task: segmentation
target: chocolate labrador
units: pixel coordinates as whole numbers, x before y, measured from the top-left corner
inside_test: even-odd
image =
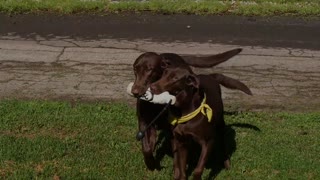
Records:
[[[148,52],[144,53],[138,57],[135,61],[133,65],[135,77],[135,81],[132,90],[132,94],[137,97],[138,97],[144,94],[151,83],[159,79],[162,75],[163,70],[169,65],[171,67],[189,66],[204,68],[212,67],[224,62],[234,56],[240,53],[243,49],[238,48],[218,54],[204,57],[188,56],[182,56],[172,53],[165,53],[159,54],[152,52]]]
[[[210,75],[195,75],[189,67],[185,66],[185,67],[168,68],[164,70],[162,78],[156,82],[150,85],[151,93],[158,94],[167,91],[171,94],[176,96],[176,102],[170,110],[171,118],[169,118],[173,135],[172,145],[174,160],[174,179],[187,179],[186,173],[188,149],[189,141],[193,140],[201,145],[201,153],[193,175],[194,179],[201,179],[202,174],[208,157],[213,147],[214,142],[217,140],[223,144],[219,145],[224,153],[224,165],[226,169],[230,169],[230,161],[226,151],[224,139],[225,123],[223,115],[223,105],[219,83],[215,78],[216,74]],[[246,87],[247,91],[248,89],[251,95],[251,91]]]
[[[144,94],[151,84],[161,78],[164,70],[168,67],[187,67],[191,66],[200,67],[211,67],[223,62],[240,53],[243,49],[234,49],[223,53],[205,57],[183,57],[173,53],[169,53],[157,54],[152,52],[148,52],[141,55],[136,59],[133,65],[135,77],[135,80],[131,91],[134,96],[138,98]],[[163,114],[152,126],[145,131],[145,135],[142,141],[142,152],[144,157],[144,161],[148,169],[153,170],[159,166],[159,163],[155,159],[153,155],[157,139],[157,129],[164,129],[169,130],[171,125],[166,122],[167,114]],[[159,113],[163,109],[164,105],[154,104],[138,99],[136,104],[138,121],[138,125],[139,131],[143,131],[146,127]],[[243,87],[238,87],[236,83],[229,83],[226,81],[237,81],[222,75],[216,74],[215,77],[221,82],[226,82],[228,83],[220,83],[231,89],[240,89]],[[231,84],[231,87],[227,86]]]

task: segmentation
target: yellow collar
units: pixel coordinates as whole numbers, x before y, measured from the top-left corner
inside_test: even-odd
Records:
[[[192,119],[201,112],[204,115],[208,118],[208,122],[211,122],[212,116],[212,110],[208,104],[206,104],[206,96],[204,96],[204,98],[200,106],[194,111],[186,115],[179,118],[175,117],[170,118],[171,122],[172,125],[176,125],[179,124],[184,123]]]

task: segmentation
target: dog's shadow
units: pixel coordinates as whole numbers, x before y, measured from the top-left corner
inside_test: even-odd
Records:
[[[222,150],[219,146],[222,143],[216,140],[212,151],[207,161],[206,168],[210,170],[209,175],[203,176],[207,179],[214,179],[224,168],[223,158],[224,156]],[[232,128],[237,127],[250,129],[256,131],[260,131],[259,127],[246,123],[233,123],[225,126],[225,135],[224,140],[226,144],[226,151],[229,158],[236,150],[236,143],[235,139],[236,135],[236,131]],[[170,133],[163,131],[159,134],[158,142],[158,146],[155,157],[157,162],[160,164],[161,160],[167,155],[173,158],[171,147],[170,137]],[[188,161],[187,176],[191,176],[193,171],[197,165],[200,156],[201,148],[197,143],[193,142],[189,147],[193,147],[188,151]],[[232,165],[231,168],[232,170]]]

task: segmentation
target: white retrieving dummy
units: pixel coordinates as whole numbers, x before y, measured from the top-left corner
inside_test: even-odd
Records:
[[[151,93],[150,88],[148,88],[144,95],[142,95],[139,99],[143,100],[156,104],[166,104],[170,102],[171,99],[171,105],[174,105],[176,101],[176,97],[170,94],[166,91],[160,94],[156,95]],[[127,93],[132,96],[134,95],[131,92],[131,91],[133,84],[133,82],[130,82],[127,88]]]

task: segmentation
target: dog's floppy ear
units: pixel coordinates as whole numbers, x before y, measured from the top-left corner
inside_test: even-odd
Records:
[[[161,63],[161,67],[162,69],[166,69],[167,68],[171,65],[170,60],[163,58]]]
[[[196,88],[199,88],[200,83],[198,78],[197,78],[195,74],[190,74],[192,75],[188,75],[186,78],[186,84],[190,86],[192,86]]]

